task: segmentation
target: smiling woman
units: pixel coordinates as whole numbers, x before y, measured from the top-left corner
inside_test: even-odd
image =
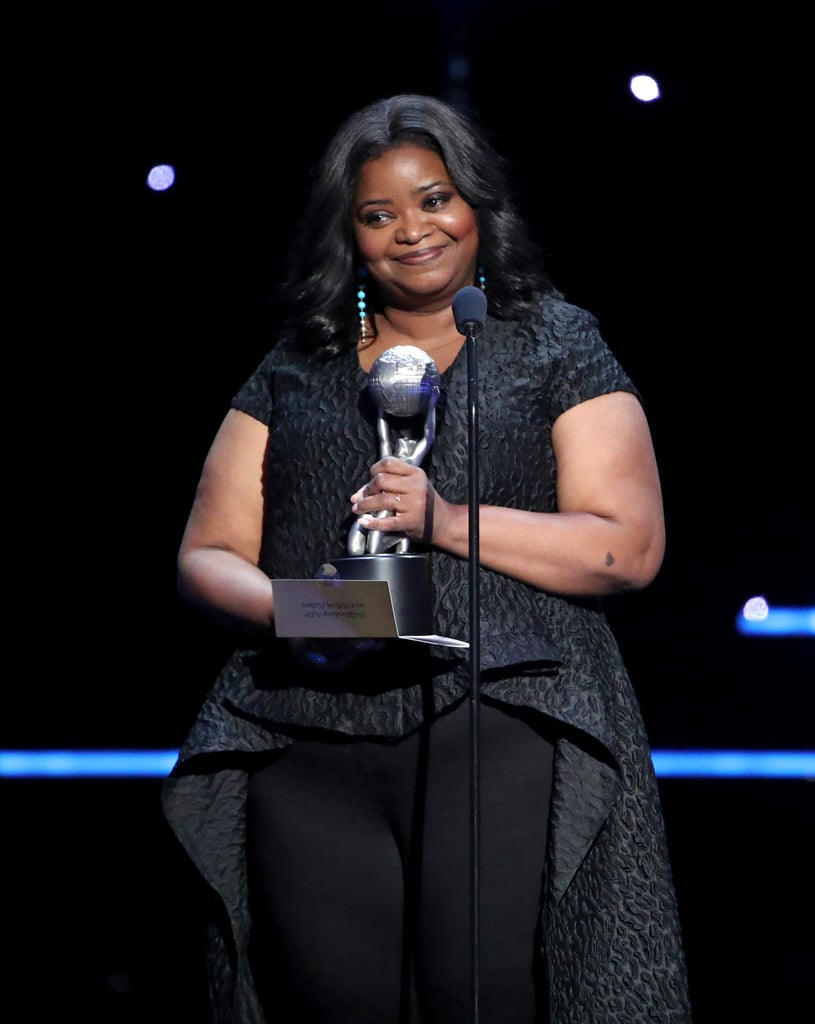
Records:
[[[368,311],[360,333],[360,365],[368,373],[379,355],[411,334],[442,373],[453,363],[465,339],[449,318],[450,295],[469,285],[475,278],[478,247],[478,230],[474,210],[457,191],[440,156],[429,149],[406,143],[367,163],[360,174],[353,221],[359,263],[367,278],[376,285],[380,301],[375,311]],[[424,316],[422,337],[415,338],[416,325],[403,319],[403,311],[409,316],[420,302]],[[438,315],[433,316],[433,296],[438,294]]]
[[[555,1024],[690,1020],[683,949],[656,778],[636,696],[599,598],[648,586],[660,569],[665,542],[660,479],[639,391],[602,337],[596,317],[562,296],[514,203],[508,168],[472,115],[433,97],[407,94],[376,101],[346,118],[328,143],[292,242],[279,295],[283,316],[271,349],[233,397],[207,455],[177,557],[181,597],[235,636],[235,648],[215,681],[163,787],[165,813],[211,896],[210,974],[216,1023],[275,1020],[285,1002],[297,1019],[333,1024],[400,1024],[417,1018],[432,1024]],[[318,567],[342,555],[353,529],[387,551],[386,536],[398,532],[431,566],[433,635],[463,638],[469,629],[468,373],[454,308],[457,295],[482,288],[486,303],[481,363],[479,544],[482,779],[478,808],[470,807],[469,649],[392,637],[312,662],[298,656],[302,639],[277,636],[273,580],[313,580]],[[392,416],[393,449],[376,451],[383,432],[368,372],[385,353],[417,348],[439,371],[433,440],[417,459],[410,442],[422,443],[410,418]],[[468,876],[476,809],[480,820],[478,908]],[[474,910],[481,911],[478,968],[470,960]]]
[[[363,336],[367,350],[362,366],[368,370],[377,354],[394,345],[394,340],[416,332],[412,312],[419,307],[423,313],[421,345],[442,372],[450,366],[465,340],[449,317],[450,296],[475,280],[478,247],[478,228],[474,210],[458,192],[440,155],[425,147],[406,143],[365,164],[359,177],[356,194],[354,228],[358,258],[377,288],[380,302],[377,312],[370,315]]]

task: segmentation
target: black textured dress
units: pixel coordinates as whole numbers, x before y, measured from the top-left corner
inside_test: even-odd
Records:
[[[542,948],[548,965],[551,1024],[687,1024],[691,1019],[679,923],[656,781],[636,696],[599,603],[553,596],[490,570],[480,570],[481,694],[493,700],[536,709],[558,723]],[[244,815],[247,773],[255,760],[292,741],[303,726],[355,735],[404,736],[431,715],[467,696],[470,679],[466,652],[393,639],[381,651],[365,653],[344,673],[309,672],[291,658],[286,640],[273,638],[261,648],[235,650],[215,681],[163,787],[164,814],[213,895],[208,964],[217,1024],[276,1024],[262,1011],[249,967]],[[323,562],[344,554],[350,524],[349,495],[365,480],[378,452],[374,412],[355,350],[331,358],[302,353],[282,337],[233,400],[233,406],[269,425],[265,527],[260,564],[271,578],[311,578]],[[481,503],[543,512],[556,510],[551,425],[569,407],[603,393],[637,390],[606,345],[591,314],[559,299],[546,299],[536,322],[522,324],[488,320],[479,343],[479,470]],[[435,441],[422,464],[439,492],[452,503],[468,502],[468,387],[465,349],[443,375]],[[433,551],[435,633],[467,639],[469,625],[468,561]]]

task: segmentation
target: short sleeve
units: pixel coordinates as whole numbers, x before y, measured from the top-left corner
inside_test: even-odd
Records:
[[[641,400],[640,392],[601,335],[598,319],[591,312],[563,301],[556,301],[545,306],[543,329],[548,349],[553,357],[548,392],[551,413],[554,418],[576,405],[600,395],[620,391],[632,393]]]
[[[272,349],[261,361],[255,370],[234,395],[230,403],[230,407],[243,412],[269,426],[273,412],[273,386],[277,362],[277,349]]]

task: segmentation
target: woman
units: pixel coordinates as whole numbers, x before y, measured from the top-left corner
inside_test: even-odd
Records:
[[[648,426],[636,388],[601,338],[596,320],[555,289],[509,191],[506,166],[474,119],[437,99],[405,94],[376,102],[349,117],[327,146],[296,234],[281,295],[289,314],[267,356],[234,398],[206,459],[178,555],[181,597],[237,635],[235,651],[215,681],[164,788],[164,812],[212,893],[209,973],[216,1021],[304,1021],[448,1024],[472,1021],[468,665],[466,652],[399,639],[345,652],[324,668],[300,658],[301,645],[276,637],[272,579],[313,577],[321,564],[342,554],[351,527],[373,534],[397,531],[432,560],[435,633],[468,636],[467,354],[451,306],[461,288],[482,285],[489,313],[479,341],[481,791],[479,1012],[482,1023],[689,1021],[684,961],[657,789],[636,697],[597,599],[647,586],[660,569],[665,542],[659,477]],[[376,415],[366,401],[368,373],[381,354],[398,345],[416,346],[437,365],[441,385],[434,440],[422,462],[377,455]]]

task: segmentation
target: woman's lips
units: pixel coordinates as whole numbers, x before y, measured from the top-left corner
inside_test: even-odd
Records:
[[[415,251],[395,258],[397,262],[410,265],[427,263],[437,258],[445,251],[445,246],[438,246]]]

